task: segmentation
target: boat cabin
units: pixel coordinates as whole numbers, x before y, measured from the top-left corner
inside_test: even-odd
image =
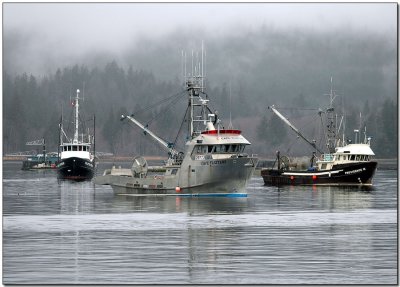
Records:
[[[369,144],[350,144],[343,147],[337,148],[336,152],[332,154],[323,154],[319,160],[317,160],[317,170],[326,170],[330,169],[335,165],[341,165],[358,162],[366,162],[371,160],[371,158],[374,154]]]
[[[60,146],[61,158],[62,159],[72,157],[78,157],[90,159],[90,151],[91,145],[88,143],[65,143]]]
[[[250,144],[241,134],[240,130],[215,130],[211,130],[203,131],[200,136],[195,139],[193,147],[191,154],[191,158],[195,160],[214,159],[231,158],[229,157],[236,156],[240,157],[244,152],[246,146]]]

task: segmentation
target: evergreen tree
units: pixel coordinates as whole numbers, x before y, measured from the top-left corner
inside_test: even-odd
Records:
[[[261,140],[263,140],[266,144],[272,148],[276,147],[284,143],[287,137],[287,129],[285,125],[279,117],[272,113],[269,118],[265,114],[262,118],[260,122],[257,127],[257,137]]]
[[[394,101],[390,99],[386,99],[383,104],[381,110],[379,118],[380,128],[380,134],[377,140],[378,146],[375,152],[377,156],[388,157],[397,156],[398,133],[397,124],[397,106]]]

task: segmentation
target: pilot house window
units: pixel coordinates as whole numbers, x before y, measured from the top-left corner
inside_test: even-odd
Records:
[[[193,152],[197,154],[216,153],[240,153],[244,151],[245,147],[245,145],[239,144],[233,144],[229,145],[225,144],[227,145],[199,145],[195,147]]]

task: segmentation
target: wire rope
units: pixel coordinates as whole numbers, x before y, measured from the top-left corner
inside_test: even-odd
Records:
[[[174,97],[178,97],[178,98],[186,91],[182,91],[180,92],[175,94],[171,96],[154,103],[144,108],[137,110],[134,113],[133,111],[133,115],[142,113],[143,112],[147,111],[151,109],[168,101],[174,98]]]

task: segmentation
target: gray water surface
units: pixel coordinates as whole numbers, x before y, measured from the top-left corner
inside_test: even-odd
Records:
[[[329,187],[287,187],[281,188],[264,186],[261,177],[252,177],[247,190],[248,198],[191,198],[169,197],[135,197],[114,195],[110,186],[96,186],[89,182],[57,181],[55,171],[20,171],[20,162],[4,162],[3,167],[3,284],[368,284],[397,284],[397,171],[378,170],[375,177],[374,188],[370,190]],[[99,174],[107,165],[100,164]]]

